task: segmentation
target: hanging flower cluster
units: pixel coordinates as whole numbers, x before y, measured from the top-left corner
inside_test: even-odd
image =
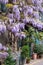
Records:
[[[0,50],[2,50],[7,51],[8,49],[8,47],[3,46],[1,42],[0,44]]]
[[[9,54],[5,51],[8,51],[8,48],[4,46],[0,43],[0,51],[4,50],[3,51],[5,52],[0,52],[0,58],[6,58],[8,55]]]
[[[6,28],[5,24],[0,22],[0,32],[2,33],[6,32]]]
[[[0,0],[1,3],[7,4],[8,2],[8,0]]]

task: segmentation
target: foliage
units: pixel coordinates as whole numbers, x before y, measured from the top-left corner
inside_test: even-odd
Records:
[[[5,7],[9,8],[13,7],[13,4],[10,3],[5,5],[7,6]]]
[[[37,43],[36,40],[37,39],[41,41],[43,40],[43,32],[41,32],[31,26],[26,26],[29,28],[25,30],[27,36],[26,37],[28,41],[28,43]]]
[[[34,49],[33,48],[34,53],[41,54],[43,54],[43,44],[35,44]]]
[[[25,42],[30,43],[35,43],[35,36],[37,36],[35,30],[31,25],[30,27],[29,25],[28,30],[25,30],[26,36]]]
[[[6,12],[7,8],[6,8],[5,4],[1,3],[1,10],[2,12]]]
[[[24,45],[22,48],[21,56],[25,58],[28,57],[29,57],[29,52],[30,54],[29,47],[28,45]]]
[[[9,56],[5,59],[4,63],[6,64],[4,65],[16,65],[16,61],[14,61],[12,56],[11,55],[11,50],[9,48],[8,52]]]
[[[0,19],[4,20],[8,20],[8,18],[4,16],[0,16]],[[3,12],[2,14],[4,14]]]

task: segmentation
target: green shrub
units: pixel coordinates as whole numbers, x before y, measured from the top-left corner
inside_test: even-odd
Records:
[[[12,56],[11,55],[11,50],[9,48],[8,52],[9,56],[5,59],[4,64],[5,65],[16,65],[16,61],[14,61]]]
[[[29,52],[30,54],[29,47],[28,45],[24,45],[22,48],[21,56],[24,58],[29,57]]]
[[[34,47],[34,51],[33,49],[34,53],[40,54],[43,54],[43,44],[36,44]]]

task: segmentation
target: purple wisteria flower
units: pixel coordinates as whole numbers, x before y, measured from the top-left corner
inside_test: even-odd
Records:
[[[10,55],[6,52],[0,52],[0,59],[3,59],[4,57],[4,59],[8,57],[6,56]]]
[[[6,51],[7,51],[7,47],[3,46],[3,50]]]
[[[24,39],[26,36],[23,32],[22,34],[21,32],[20,39]]]
[[[10,25],[8,25],[7,28],[8,31],[11,31],[12,30],[12,26]]]
[[[2,32],[6,32],[6,26],[3,26],[2,31]]]
[[[28,14],[32,14],[33,12],[33,8],[32,7],[28,7],[28,11],[27,9],[28,13]]]
[[[25,28],[25,24],[24,23],[20,23],[19,27],[20,25],[20,29],[24,29]]]
[[[32,6],[33,10],[34,11],[38,11],[40,7],[40,6],[35,7],[37,6]]]
[[[14,24],[16,25],[12,28],[12,32],[15,33],[19,32],[20,28],[19,29],[19,24]]]
[[[14,26],[12,29],[12,33],[16,33],[17,31],[16,27]]]
[[[6,26],[1,24],[0,25],[0,32],[4,33],[5,31],[6,33]]]
[[[32,3],[40,6],[40,5],[42,2],[42,0],[32,0]]]
[[[2,45],[2,43],[0,43],[0,50],[8,51],[9,48],[5,46]]]
[[[5,52],[0,52],[0,58],[6,58],[9,54],[6,52],[5,51],[7,51],[9,49],[1,44],[3,43],[0,43],[0,51],[3,50],[5,50],[3,51]]]
[[[2,58],[8,58],[6,57],[10,55],[6,52],[3,52],[2,54]]]
[[[26,36],[24,32],[19,32],[21,33],[16,33],[15,36],[21,39],[24,39]]]
[[[19,36],[19,32],[23,29],[24,29],[25,25],[24,23],[17,23],[19,24],[15,24],[15,25],[12,29],[12,33],[15,33],[16,36]]]
[[[43,7],[41,7],[40,6],[39,11],[43,13]]]
[[[34,17],[37,19],[39,19],[39,13],[38,12],[34,12],[33,14],[33,18]]]
[[[2,52],[0,52],[0,58],[3,58]]]
[[[34,22],[32,23],[33,27],[37,27],[37,22]]]
[[[15,25],[17,32],[19,32],[20,28],[19,27],[19,23]]]
[[[13,19],[13,13],[8,13],[7,17],[8,15],[8,18]]]
[[[25,18],[28,14],[28,6],[24,6],[23,9],[23,11]]]
[[[24,6],[23,10],[24,16],[27,16],[32,14],[33,12],[33,8],[28,6]]]
[[[13,12],[16,12],[18,9],[18,5],[14,5],[13,8]]]
[[[21,34],[19,33],[15,33],[16,38],[17,37],[20,37]]]
[[[20,20],[20,13],[18,12],[16,12],[15,17],[17,20]]]
[[[8,2],[8,0],[1,0],[1,3],[7,4]]]
[[[25,24],[30,22],[30,19],[27,17],[23,19],[23,23],[25,23]]]
[[[20,20],[20,12],[18,6],[19,5],[15,5],[14,7],[13,5],[13,12],[15,13],[14,16],[17,20]]]
[[[39,23],[37,23],[37,26],[39,30],[42,30],[42,25]]]
[[[12,24],[15,22],[13,19],[9,18],[9,23]]]
[[[13,0],[13,3],[16,3],[16,0]]]

